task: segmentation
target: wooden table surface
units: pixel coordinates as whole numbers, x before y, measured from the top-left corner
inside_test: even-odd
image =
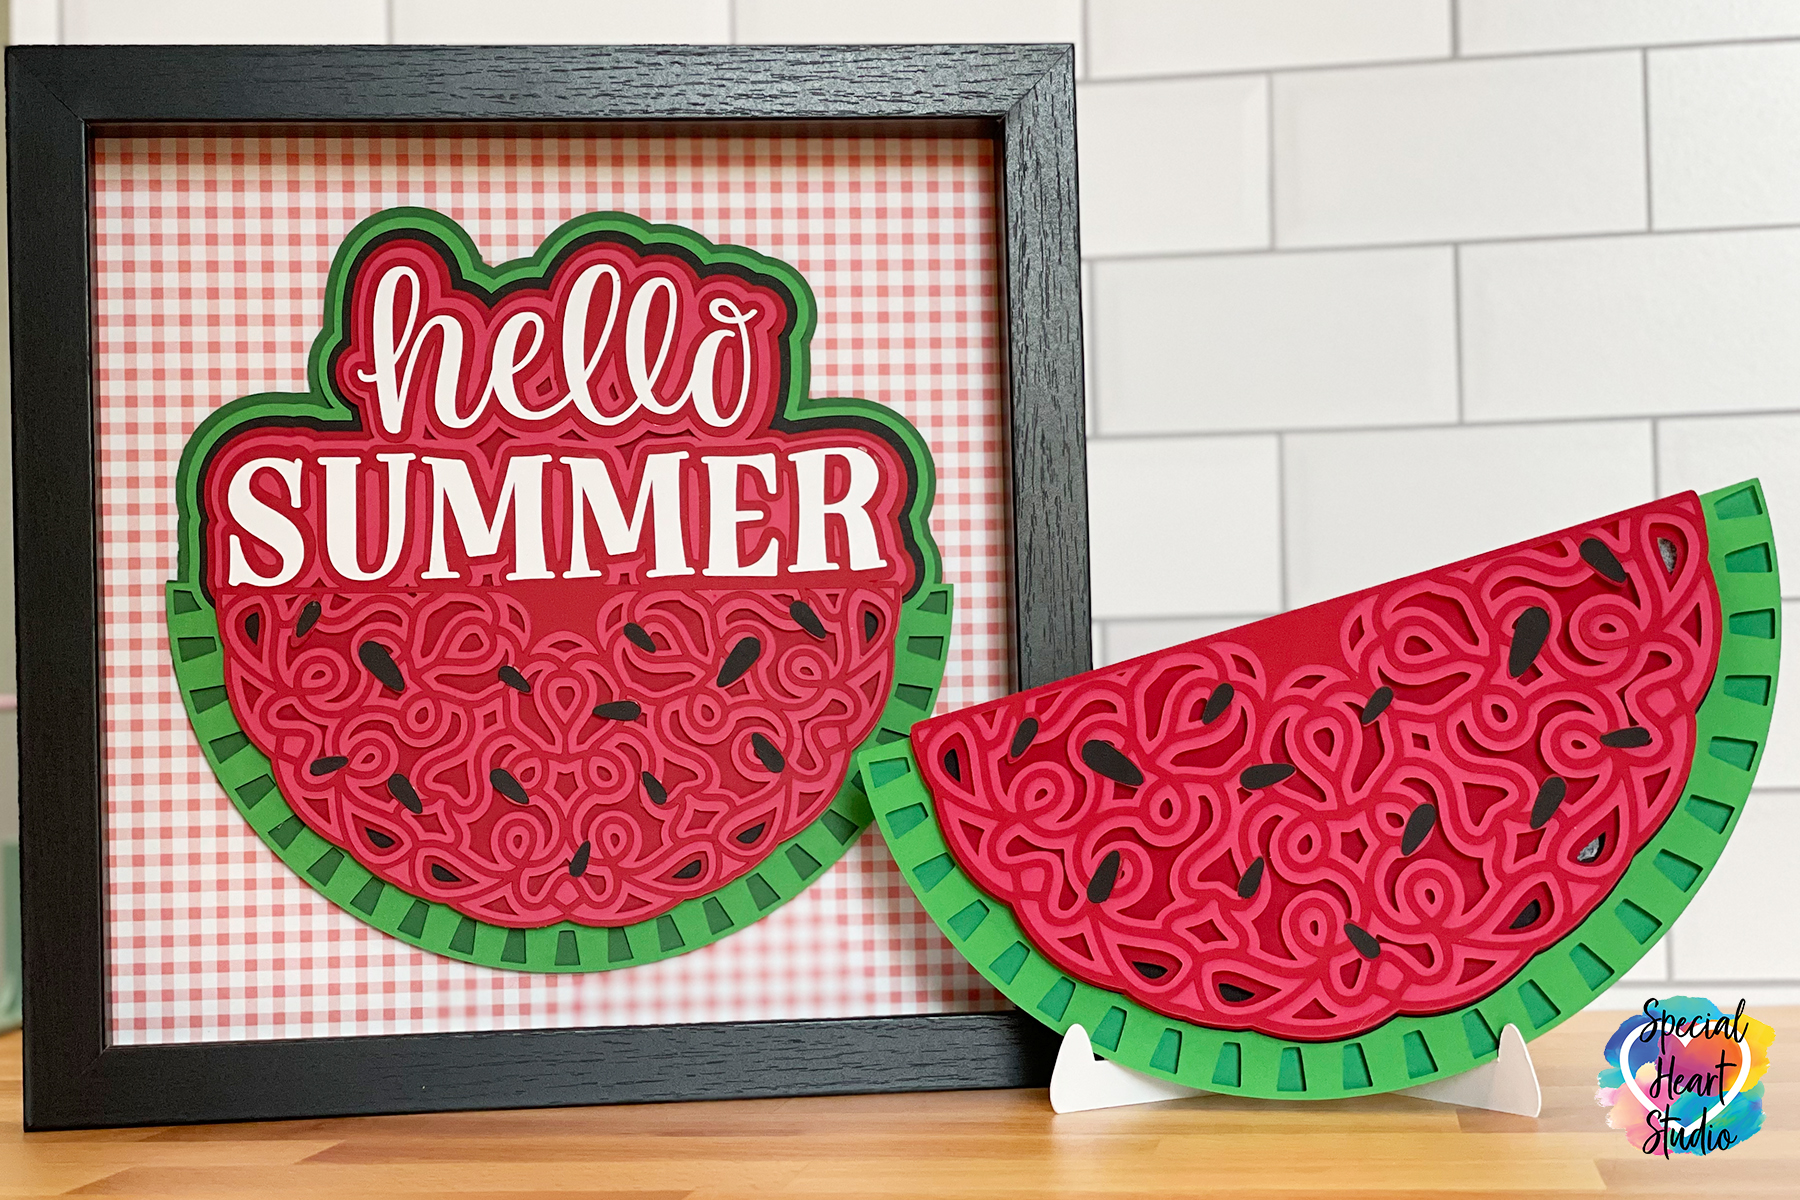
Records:
[[[1606,1195],[1680,1198],[1800,1195],[1800,1059],[1784,1055],[1779,1035],[1766,1088],[1765,1130],[1739,1147],[1701,1159],[1646,1158],[1606,1121],[1593,1098],[1602,1045],[1623,1014],[1590,1012],[1530,1044],[1547,1099],[1543,1117],[1531,1120],[1392,1097],[1307,1104],[1206,1097],[1127,1109],[1054,1116],[1042,1090],[972,1092],[445,1114],[34,1134],[20,1132],[20,1038],[0,1037],[0,1197],[80,1195],[136,1196],[381,1197],[414,1195],[604,1197],[610,1200],[719,1200],[736,1196],[1110,1198],[1228,1194],[1238,1200],[1360,1192],[1385,1198]],[[1754,1014],[1791,1038],[1800,1037],[1800,1009],[1765,1009]]]

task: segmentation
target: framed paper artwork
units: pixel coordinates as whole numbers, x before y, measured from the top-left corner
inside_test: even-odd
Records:
[[[15,48],[8,52],[28,1126],[37,1128],[643,1100],[1018,1085],[1048,1076],[1049,1037],[966,964],[919,906],[871,826],[859,756],[907,738],[912,722],[1086,669],[1089,630],[1070,50],[1012,47],[495,49]]]

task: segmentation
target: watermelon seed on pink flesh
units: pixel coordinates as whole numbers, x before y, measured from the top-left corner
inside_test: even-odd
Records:
[[[1242,899],[1249,899],[1255,894],[1259,887],[1266,866],[1264,857],[1258,856],[1244,871],[1237,886],[1237,894]]]
[[[1595,861],[1603,850],[1605,842],[1605,834],[1603,833],[1594,838],[1576,853],[1576,861],[1586,864]]]
[[[367,670],[387,689],[398,694],[404,691],[405,685],[403,677],[389,650],[378,642],[369,640],[361,643],[358,649],[358,658]]]
[[[1636,748],[1647,746],[1652,740],[1650,730],[1640,726],[1631,726],[1602,734],[1599,740],[1603,745],[1613,748]]]
[[[1381,715],[1393,701],[1394,693],[1390,687],[1383,685],[1374,691],[1359,713],[1359,722],[1363,725],[1369,725]]]
[[[1528,928],[1537,922],[1542,914],[1542,907],[1538,900],[1532,899],[1522,910],[1509,926],[1510,930],[1520,930]]]
[[[946,773],[955,781],[960,782],[962,778],[957,750],[953,748],[946,751],[943,758],[943,762]]]
[[[1224,682],[1212,691],[1202,711],[1201,718],[1202,725],[1209,725],[1223,715],[1229,707],[1235,695],[1235,688],[1230,682]]]
[[[570,861],[568,870],[571,877],[581,877],[585,872],[589,863],[591,852],[591,841],[584,840],[578,848]]]
[[[672,878],[684,880],[693,878],[699,875],[703,865],[702,860],[697,858],[672,874]]]
[[[365,827],[364,832],[370,843],[380,849],[388,849],[393,847],[395,843],[394,838],[371,827]]]
[[[531,686],[528,680],[514,667],[509,664],[504,664],[499,667],[497,674],[501,682],[524,694],[530,694]]]
[[[1543,782],[1535,799],[1530,820],[1530,828],[1534,830],[1539,829],[1549,821],[1562,803],[1566,795],[1566,782],[1559,776],[1552,775]]]
[[[396,772],[390,775],[386,783],[390,795],[410,811],[416,814],[422,814],[422,803],[418,794],[404,774]]]
[[[824,640],[827,636],[825,628],[814,610],[803,601],[797,600],[790,606],[789,614],[799,627],[814,638]]]
[[[735,840],[746,846],[754,844],[762,835],[767,823],[759,823],[735,835]]]
[[[863,622],[865,637],[865,641],[871,642],[875,640],[880,628],[880,621],[876,613],[872,611],[865,611]]]
[[[1220,982],[1217,986],[1221,998],[1230,1003],[1240,1003],[1253,999],[1255,993],[1247,989],[1225,982]]]
[[[1143,785],[1144,777],[1140,769],[1113,745],[1104,741],[1096,739],[1085,743],[1080,752],[1081,760],[1095,772],[1124,786],[1137,787]]]
[[[261,621],[261,614],[256,611],[251,611],[244,618],[243,625],[246,635],[252,644],[257,644],[259,641]]]
[[[1086,893],[1088,901],[1097,904],[1104,903],[1110,896],[1114,888],[1120,865],[1121,855],[1119,850],[1115,849],[1106,854],[1087,886]]]
[[[638,702],[628,701],[613,701],[596,706],[592,711],[594,716],[605,720],[624,721],[635,721],[643,712]]]
[[[316,600],[310,600],[303,606],[296,623],[294,633],[296,638],[304,637],[310,630],[321,616],[322,610],[320,602]]]
[[[1028,717],[1018,726],[1009,748],[1009,756],[1016,759],[1024,753],[1030,746],[1035,738],[1039,728],[1039,722],[1034,718]]]
[[[1135,961],[1131,964],[1145,979],[1150,980],[1159,979],[1168,973],[1168,967],[1159,964]]]
[[[1272,786],[1283,781],[1295,773],[1296,768],[1292,764],[1278,763],[1256,764],[1245,769],[1239,776],[1239,785],[1249,790],[1255,790]]]
[[[1627,572],[1612,551],[1599,538],[1589,537],[1581,542],[1579,548],[1580,556],[1597,572],[1614,583],[1625,583],[1628,577]]]
[[[631,621],[624,626],[623,631],[627,639],[646,653],[654,653],[656,648],[654,641],[646,630],[640,625]]]
[[[766,769],[773,773],[780,773],[785,765],[785,760],[778,748],[761,733],[752,733],[751,738],[752,749],[758,759]]]
[[[1667,572],[1672,574],[1676,570],[1677,558],[1677,551],[1673,542],[1665,538],[1657,538],[1657,545],[1658,552]]]
[[[512,774],[503,768],[495,767],[490,772],[490,784],[505,798],[517,804],[524,805],[529,803],[529,797],[524,788]]]
[[[430,868],[433,878],[442,883],[457,883],[462,882],[460,878],[441,864],[433,863]]]
[[[730,651],[717,676],[717,685],[722,688],[730,686],[743,676],[758,659],[762,650],[762,645],[758,639],[752,636],[748,636],[739,640]]]
[[[345,766],[349,761],[346,756],[328,756],[318,758],[311,762],[308,769],[310,774],[315,777],[326,775]]]
[[[1344,927],[1346,935],[1358,953],[1367,959],[1376,959],[1381,952],[1380,944],[1373,936],[1356,924],[1347,922]]]
[[[1402,834],[1401,851],[1403,855],[1410,856],[1421,846],[1437,823],[1438,813],[1434,804],[1422,803],[1415,807],[1409,815]]]
[[[641,780],[649,797],[653,803],[660,806],[666,803],[668,799],[668,793],[663,784],[649,771],[642,771]]]
[[[1546,610],[1538,605],[1526,609],[1514,623],[1514,639],[1510,648],[1508,662],[1508,673],[1513,678],[1519,678],[1531,667],[1548,638],[1550,630],[1550,618]]]

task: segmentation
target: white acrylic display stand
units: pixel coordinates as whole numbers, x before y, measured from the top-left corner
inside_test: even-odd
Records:
[[[1068,1113],[1148,1103],[1209,1094],[1204,1091],[1151,1077],[1094,1055],[1087,1031],[1077,1023],[1064,1035],[1048,1093],[1054,1113]],[[1542,1100],[1541,1089],[1525,1042],[1517,1027],[1509,1023],[1502,1029],[1497,1060],[1452,1077],[1400,1090],[1400,1094],[1443,1103],[1533,1117],[1540,1115]]]

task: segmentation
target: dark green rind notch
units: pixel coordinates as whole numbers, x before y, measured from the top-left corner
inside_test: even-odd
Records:
[[[1779,664],[1781,595],[1772,532],[1760,483],[1753,480],[1701,496],[1709,539],[1709,559],[1721,599],[1723,634],[1713,682],[1697,714],[1696,748],[1680,803],[1634,859],[1616,888],[1568,935],[1537,953],[1520,973],[1474,1005],[1431,1016],[1397,1018],[1353,1038],[1309,1044],[1174,1021],[1113,992],[1071,979],[1033,947],[1007,905],[979,890],[953,861],[941,874],[934,863],[949,852],[908,742],[865,747],[857,756],[876,821],[904,875],[946,937],[1004,995],[1061,1034],[1077,1022],[1090,1030],[1119,1028],[1117,1046],[1095,1045],[1105,1058],[1203,1090],[1275,1099],[1329,1099],[1391,1091],[1455,1075],[1496,1057],[1498,1031],[1511,1022],[1529,1039],[1557,1026],[1620,978],[1668,929],[1710,873],[1742,811],[1768,734]],[[987,907],[985,918],[964,937],[950,922],[978,901]],[[1709,754],[1714,738],[1751,746],[1752,756]],[[1768,571],[1727,571],[1726,561],[1761,563],[1766,553]],[[1168,1032],[1178,1033],[1179,1058],[1171,1071]],[[1734,678],[1755,678],[1755,687],[1727,683]]]
[[[954,604],[928,524],[935,494],[935,467],[921,434],[897,412],[867,399],[810,397],[810,341],[816,322],[816,303],[803,277],[789,265],[742,247],[717,245],[688,230],[614,213],[589,214],[559,226],[529,258],[489,268],[466,231],[448,218],[426,209],[396,207],[365,220],[341,244],[327,279],[325,325],[308,355],[310,394],[261,394],[236,400],[208,416],[188,439],[177,471],[178,569],[165,594],[171,660],[187,713],[207,760],[241,815],[279,858],[318,891],[357,919],[431,953],[491,967],[542,973],[609,970],[655,961],[712,943],[781,907],[838,860],[871,820],[866,794],[854,764],[828,809],[802,832],[778,846],[748,875],[649,921],[613,928],[563,923],[522,931],[481,922],[387,884],[384,888],[366,869],[303,824],[272,781],[269,759],[242,732],[229,705],[216,702],[224,684],[217,615],[200,585],[199,470],[215,448],[245,428],[269,424],[353,427],[357,412],[332,388],[326,367],[343,338],[342,301],[350,267],[372,241],[398,232],[421,231],[451,250],[462,277],[490,291],[522,279],[542,278],[574,243],[593,236],[627,240],[650,252],[665,247],[696,257],[702,264],[727,263],[767,277],[793,297],[796,317],[787,338],[789,390],[780,415],[794,428],[874,422],[892,433],[912,462],[918,482],[906,517],[920,564],[919,578],[903,605],[895,636],[894,685],[872,733],[857,749],[873,748],[883,727],[904,731],[933,704],[946,665]]]

